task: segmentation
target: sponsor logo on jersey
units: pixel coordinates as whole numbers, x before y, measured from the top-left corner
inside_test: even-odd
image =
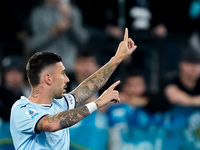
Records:
[[[35,110],[31,108],[32,109],[30,109],[27,111],[26,112],[27,115],[33,119],[37,114],[38,116],[38,114]]]

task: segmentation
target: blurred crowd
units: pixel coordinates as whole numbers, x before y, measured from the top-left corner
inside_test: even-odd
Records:
[[[64,64],[66,68],[66,73],[70,80],[66,91],[69,92],[103,65],[115,54],[119,43],[123,38],[124,30],[126,26],[129,30],[129,37],[133,39],[137,47],[136,51],[128,58],[122,62],[104,87],[86,102],[91,101],[95,99],[116,80],[120,79],[122,82],[117,88],[120,94],[120,98],[122,103],[117,105],[111,104],[97,111],[70,128],[71,144],[71,150],[131,150],[135,149],[140,150],[196,150],[200,149],[200,40],[200,0],[99,0],[14,0],[12,1],[1,1],[0,8],[1,23],[0,26],[0,150],[10,150],[14,149],[9,129],[10,110],[13,103],[23,95],[29,97],[30,89],[25,70],[27,60],[34,53],[38,51],[47,51],[54,52],[62,56]]]

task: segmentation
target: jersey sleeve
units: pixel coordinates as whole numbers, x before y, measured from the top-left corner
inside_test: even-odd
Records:
[[[74,109],[76,106],[76,97],[75,99],[74,95],[70,94],[64,94],[64,98],[68,106],[68,109]]]
[[[31,134],[35,133],[36,134],[37,132],[35,127],[37,123],[43,116],[47,115],[49,114],[45,113],[41,110],[33,106],[29,105],[25,106],[27,107],[20,106],[16,107],[11,111],[12,123],[19,132],[27,133]]]

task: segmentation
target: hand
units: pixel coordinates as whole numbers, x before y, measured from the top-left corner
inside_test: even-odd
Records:
[[[115,55],[115,57],[121,60],[125,59],[126,58],[132,54],[132,53],[137,47],[131,38],[128,38],[128,30],[127,28],[125,29],[124,40],[121,42],[120,42],[119,46]]]
[[[119,94],[120,93],[116,90],[113,89],[121,82],[119,81],[116,82],[109,87],[95,102],[97,105],[98,109],[104,106],[110,102],[113,101],[116,103],[120,103]]]

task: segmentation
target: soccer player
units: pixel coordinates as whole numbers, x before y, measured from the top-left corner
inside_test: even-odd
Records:
[[[30,97],[28,98],[22,96],[21,99],[16,101],[11,110],[10,128],[15,148],[18,150],[27,149],[36,150],[49,150],[47,149],[56,150],[69,150],[69,132],[68,127],[72,126],[96,110],[104,106],[112,101],[116,103],[120,102],[118,91],[113,89],[121,82],[119,80],[112,85],[96,100],[85,105],[81,105],[102,87],[107,81],[120,62],[131,54],[137,47],[132,40],[133,39],[128,38],[128,29],[125,29],[124,40],[120,43],[115,56],[111,58],[111,60],[92,75],[83,81],[78,87],[68,94],[65,94],[65,89],[69,80],[65,73],[65,68],[63,65],[61,57],[53,53],[43,52],[35,53],[29,60],[26,67],[28,80],[29,80],[32,90]]]

